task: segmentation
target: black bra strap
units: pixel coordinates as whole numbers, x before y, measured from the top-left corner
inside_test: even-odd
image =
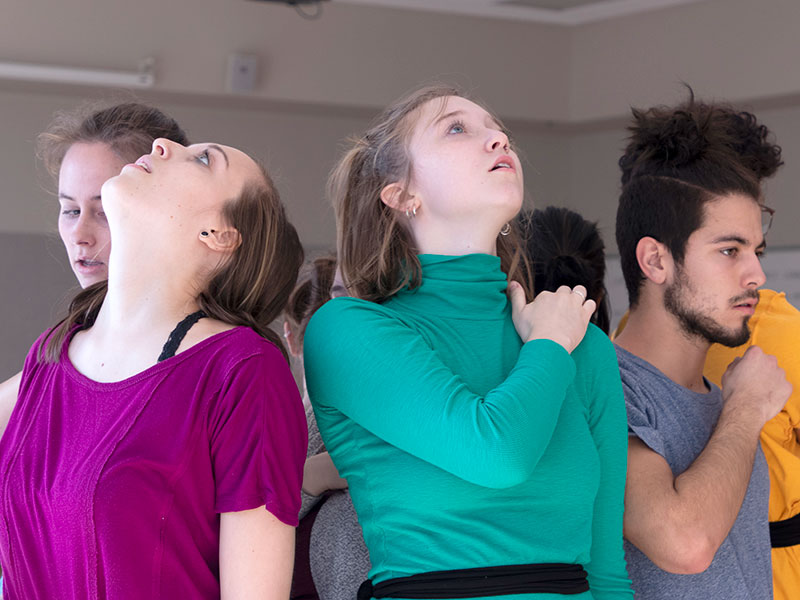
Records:
[[[207,317],[206,312],[199,310],[189,315],[179,322],[169,335],[167,340],[163,347],[157,362],[161,362],[174,356],[180,344],[189,330],[196,322],[202,318]]]

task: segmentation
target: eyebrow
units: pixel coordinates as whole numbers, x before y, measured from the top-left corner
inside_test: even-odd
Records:
[[[745,246],[749,245],[749,241],[741,236],[735,235],[725,235],[716,238],[712,240],[712,244],[725,243],[736,243]],[[761,241],[756,247],[757,249],[766,247],[766,239],[762,237]]]
[[[73,201],[75,201],[75,198],[68,195],[64,193],[59,192],[58,194],[58,198]],[[100,195],[96,195],[89,198],[92,200],[101,200],[101,196]]]
[[[465,110],[459,109],[442,115],[435,119],[432,124],[436,126],[443,121],[465,114]],[[490,115],[489,116],[492,122],[496,125],[499,130],[505,131],[505,129],[497,119]]]
[[[210,144],[206,147],[209,149],[213,149],[217,151],[222,154],[223,158],[225,159],[226,167],[226,168],[229,167],[229,160],[227,155],[225,152],[219,145],[215,144]]]

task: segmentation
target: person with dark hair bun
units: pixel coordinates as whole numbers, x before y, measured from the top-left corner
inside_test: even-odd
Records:
[[[108,274],[108,258],[110,254],[110,235],[100,196],[101,185],[108,179],[118,174],[124,165],[133,161],[148,151],[156,138],[166,138],[184,145],[188,144],[187,135],[174,119],[154,107],[137,102],[127,102],[104,107],[94,102],[81,105],[73,110],[57,112],[48,128],[37,137],[37,155],[56,184],[59,206],[58,231],[67,252],[70,265],[81,287],[85,288],[105,280]],[[21,372],[0,385],[0,436],[4,430],[17,398]]]
[[[700,102],[692,96],[680,106],[634,110],[629,142],[620,161],[623,185],[617,213],[616,234],[630,305],[628,322],[615,340],[628,413],[629,447],[624,522],[628,568],[637,597],[655,600],[680,598],[761,599],[772,597],[769,530],[767,524],[769,484],[766,462],[758,441],[761,427],[782,408],[792,389],[775,359],[754,346],[731,365],[721,379],[721,389],[702,377],[706,356],[713,342],[735,347],[749,339],[748,323],[759,300],[757,289],[766,280],[759,260],[765,246],[764,216],[772,213],[764,206],[760,179],[772,175],[782,163],[780,148],[770,140],[770,131],[751,114],[725,105]]]
[[[580,284],[587,288],[587,296],[597,302],[597,308],[590,320],[604,332],[609,335],[610,323],[610,307],[604,279],[606,271],[605,246],[596,223],[589,222],[578,213],[562,207],[549,206],[544,209],[537,209],[520,217],[527,245],[527,251],[534,277],[534,291],[555,291],[562,285],[573,287]]]

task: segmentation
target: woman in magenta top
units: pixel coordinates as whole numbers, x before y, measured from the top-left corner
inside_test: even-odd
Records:
[[[184,146],[158,138],[151,151],[102,186],[102,199],[113,241],[108,282],[85,289],[73,300],[68,317],[36,342],[25,362],[18,400],[0,444],[0,550],[5,598],[285,598],[288,594],[306,439],[302,404],[277,337],[267,326],[280,312],[295,281],[303,252],[268,175],[249,157],[235,149],[211,144]]]

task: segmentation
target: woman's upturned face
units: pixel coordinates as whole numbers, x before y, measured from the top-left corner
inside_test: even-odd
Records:
[[[58,230],[67,251],[72,269],[83,288],[108,278],[108,262],[110,251],[110,233],[101,201],[101,187],[106,180],[118,174],[125,163],[107,144],[100,142],[77,142],[68,149],[62,161],[58,182],[58,198],[60,206]]]
[[[431,100],[422,106],[408,146],[413,164],[408,192],[413,195],[428,218],[442,219],[452,223],[479,223],[487,219],[503,224],[515,216],[521,207],[523,195],[523,174],[518,155],[511,149],[508,137],[495,118],[477,104],[457,96]]]
[[[195,238],[201,230],[222,226],[220,219],[221,211],[225,203],[239,196],[246,183],[263,179],[259,167],[248,155],[234,148],[211,143],[196,144],[186,147],[174,142],[161,138],[154,141],[151,153],[142,156],[135,163],[127,164],[117,176],[107,182],[102,191],[108,214],[114,217],[120,210],[128,218],[146,218],[151,235],[162,233],[173,235],[187,234]]]

